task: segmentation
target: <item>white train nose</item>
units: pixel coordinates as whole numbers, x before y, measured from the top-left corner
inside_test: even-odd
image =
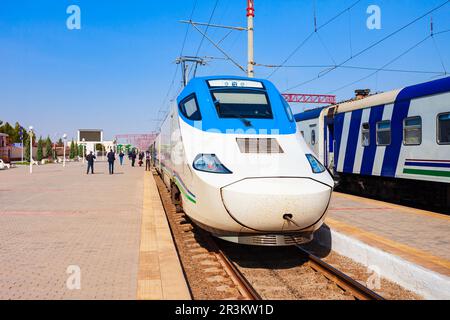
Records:
[[[222,189],[222,198],[224,204],[232,218],[245,227],[258,231],[270,232],[293,231],[307,228],[317,223],[319,219],[325,212],[328,205],[332,190],[330,186],[324,184],[308,178],[249,178],[235,183]]]

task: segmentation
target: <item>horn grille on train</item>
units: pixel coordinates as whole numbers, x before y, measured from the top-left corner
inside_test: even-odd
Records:
[[[237,138],[236,140],[239,147],[241,153],[252,153],[267,154],[284,153],[283,149],[282,149],[275,138]]]
[[[302,234],[298,234],[288,235],[290,234],[282,235],[272,235],[268,234],[264,235],[256,235],[245,237],[239,237],[239,243],[246,244],[262,246],[288,246],[298,244],[307,243],[311,241],[313,237],[311,233],[306,233]]]

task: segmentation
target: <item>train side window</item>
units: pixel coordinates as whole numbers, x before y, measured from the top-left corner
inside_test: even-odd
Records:
[[[197,101],[195,95],[192,95],[187,98],[180,103],[180,110],[183,115],[190,120],[196,121],[200,121],[201,120],[201,116]]]
[[[385,121],[377,122],[376,127],[376,131],[377,145],[382,146],[387,146],[391,144],[391,121],[387,120]]]
[[[368,123],[363,123],[362,126],[362,140],[361,140],[363,148],[364,147],[368,147],[370,144],[370,124]]]
[[[450,112],[446,113],[443,113],[439,114],[437,120],[437,124],[438,144],[450,144]]]
[[[403,129],[404,139],[403,141],[404,145],[420,145],[422,141],[422,120],[420,116],[415,116],[417,117],[412,117],[404,119],[403,125]]]

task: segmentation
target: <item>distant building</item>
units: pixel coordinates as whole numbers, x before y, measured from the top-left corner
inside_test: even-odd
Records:
[[[107,151],[110,149],[115,149],[115,141],[104,141],[103,136],[103,130],[99,129],[79,129],[78,132],[77,142],[79,145],[86,144],[86,152],[88,153],[91,151],[95,153],[98,145],[102,145],[102,150]]]
[[[9,143],[9,136],[8,134],[0,133],[0,157],[3,161],[8,162],[10,162],[11,154],[11,147]]]

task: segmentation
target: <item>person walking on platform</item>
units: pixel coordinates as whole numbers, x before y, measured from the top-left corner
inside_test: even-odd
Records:
[[[91,174],[94,174],[94,161],[96,158],[96,157],[91,150],[90,153],[86,156],[87,164],[87,174],[89,174],[89,169],[91,169]]]
[[[146,151],[145,155],[146,163],[146,171],[151,171],[151,156],[150,151]]]
[[[125,155],[122,150],[121,152],[120,150],[119,156],[120,162],[121,167],[123,164],[123,160]]]
[[[114,174],[114,164],[115,160],[116,160],[114,151],[111,148],[107,155],[108,162],[109,166],[109,173],[110,175]]]
[[[131,157],[132,167],[136,166],[135,165],[136,157],[136,152],[133,150],[131,154]]]
[[[138,163],[140,167],[143,165],[144,153],[145,152],[140,152],[139,155],[139,161]]]

